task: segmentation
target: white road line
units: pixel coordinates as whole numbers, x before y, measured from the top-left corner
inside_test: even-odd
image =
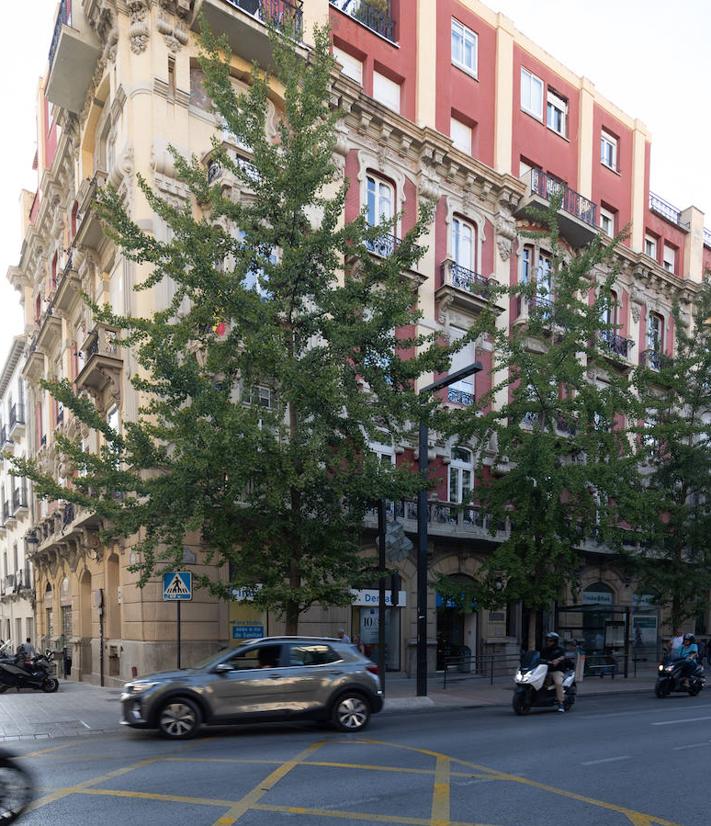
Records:
[[[684,745],[676,747],[675,746],[673,750],[677,751],[703,747],[707,747],[711,745],[711,741],[706,741],[706,742]]]
[[[80,723],[88,729],[91,729],[91,727],[86,723],[82,720],[79,720]]]
[[[615,762],[624,760],[631,759],[631,756],[623,755],[624,756],[619,756],[589,761],[582,762],[581,765],[586,766]]]
[[[707,721],[711,720],[711,716],[707,716],[703,717],[689,718],[674,720],[670,720],[659,722],[651,723],[652,726],[658,726],[675,725],[693,722],[703,721]]]

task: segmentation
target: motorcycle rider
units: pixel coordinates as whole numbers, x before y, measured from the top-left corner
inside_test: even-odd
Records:
[[[544,642],[544,646],[541,653],[541,661],[547,663],[549,668],[548,673],[554,683],[559,712],[565,712],[564,701],[565,695],[563,685],[564,668],[563,664],[566,657],[565,652],[561,646],[559,634],[555,632],[549,632],[545,635]]]
[[[683,643],[678,653],[678,657],[685,660],[681,669],[682,683],[685,687],[688,686],[688,677],[692,674],[696,667],[698,658],[698,647],[694,634],[688,633],[683,636]]]

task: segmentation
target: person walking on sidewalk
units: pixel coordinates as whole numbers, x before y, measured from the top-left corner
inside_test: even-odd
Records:
[[[565,712],[564,702],[563,673],[564,671],[563,664],[566,657],[565,652],[560,644],[560,636],[555,632],[550,632],[545,635],[545,640],[543,649],[541,653],[541,661],[547,663],[549,668],[549,674],[555,686],[556,696],[559,712]]]

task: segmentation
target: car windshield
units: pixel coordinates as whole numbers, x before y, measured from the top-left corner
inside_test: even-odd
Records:
[[[535,668],[539,664],[540,660],[540,651],[529,651],[522,655],[521,662],[521,667],[529,669]]]

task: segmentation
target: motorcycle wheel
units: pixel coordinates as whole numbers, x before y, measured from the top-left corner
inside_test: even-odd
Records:
[[[701,686],[690,686],[688,690],[689,695],[693,697],[693,696],[697,696],[700,692],[701,690]]]
[[[655,694],[658,699],[663,699],[669,696],[670,690],[667,683],[658,684],[655,686]]]
[[[55,678],[48,678],[44,680],[41,686],[42,691],[46,693],[53,693],[57,691],[59,687],[59,681]]]
[[[531,705],[528,699],[527,695],[515,693],[513,697],[512,704],[513,710],[518,716],[522,716],[528,714],[531,708]]]
[[[564,700],[564,708],[566,712],[571,712],[574,707],[575,698],[573,697],[566,696]]]
[[[33,798],[33,786],[32,779],[29,773],[8,756],[0,755],[0,823],[4,826],[15,822],[23,813]]]

